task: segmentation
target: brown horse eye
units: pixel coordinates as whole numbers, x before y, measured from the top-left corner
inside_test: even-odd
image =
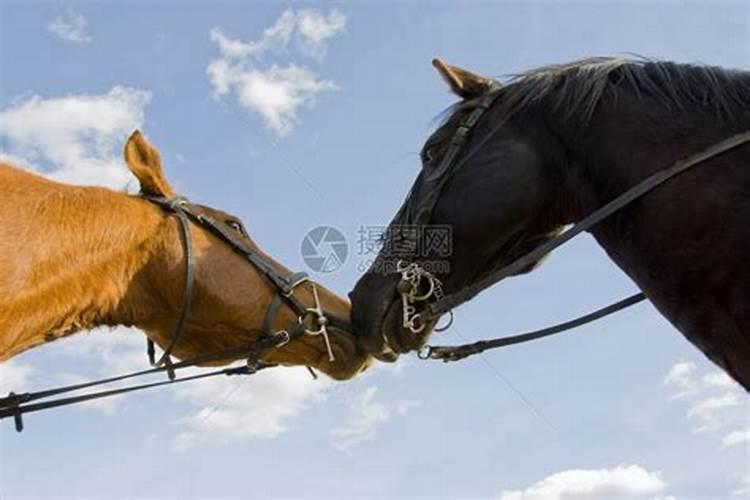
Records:
[[[229,220],[225,222],[227,225],[239,233],[243,235],[245,234],[244,229],[239,221]]]

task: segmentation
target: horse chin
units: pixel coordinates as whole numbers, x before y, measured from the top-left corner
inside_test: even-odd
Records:
[[[325,349],[322,356],[322,364],[319,366],[322,371],[336,380],[348,380],[364,372],[372,364],[372,358],[360,347],[351,333],[337,328],[329,327],[329,333],[332,352],[335,358],[333,362],[328,361],[328,353]]]
[[[270,352],[268,356],[264,358],[266,361],[279,363],[286,366],[308,366],[317,370],[336,380],[347,380],[355,377],[365,371],[372,363],[372,357],[360,347],[351,333],[334,327],[328,327],[328,333],[334,361],[330,361],[323,335],[305,336],[284,346],[277,350]]]
[[[348,380],[355,377],[365,371],[372,363],[372,357],[361,348],[352,334],[346,331],[333,327],[328,327],[328,333],[331,344],[331,350],[333,354],[334,360],[330,361],[328,357],[328,353],[323,344],[326,342],[320,337],[309,339],[315,341],[319,341],[321,345],[317,346],[320,350],[320,360],[317,366],[321,371],[330,377],[337,380]]]

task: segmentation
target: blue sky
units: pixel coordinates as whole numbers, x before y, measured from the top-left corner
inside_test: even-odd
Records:
[[[12,2],[0,1],[0,155],[65,181],[134,187],[118,155],[129,132],[137,125],[161,151],[167,175],[182,194],[241,215],[257,243],[291,268],[304,269],[299,246],[308,229],[324,224],[339,228],[351,242],[350,256],[340,271],[315,277],[343,295],[353,286],[368,255],[357,255],[357,228],[388,223],[419,170],[418,152],[437,115],[454,101],[430,65],[433,56],[495,77],[584,56],[633,54],[748,69],[750,62],[750,5],[746,2],[403,2],[307,3],[285,2]],[[28,416],[26,432],[17,436],[9,422],[0,424],[0,497],[122,497],[472,497],[514,499],[617,497],[699,499],[750,498],[749,408],[746,395],[726,379],[647,304],[566,335],[493,353],[447,366],[406,357],[394,366],[379,366],[352,383],[312,382],[303,369],[286,369],[244,380],[233,379],[136,395],[109,403]],[[569,318],[633,292],[634,286],[587,236],[556,252],[538,272],[502,283],[457,311],[457,325],[438,340],[445,343],[528,329]],[[30,389],[144,366],[142,337],[126,330],[83,335],[24,354],[0,368],[0,392]]]

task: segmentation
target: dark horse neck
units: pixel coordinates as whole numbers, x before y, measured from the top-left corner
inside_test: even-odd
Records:
[[[750,254],[750,146],[746,145],[706,162],[670,181],[597,226],[592,233],[616,264],[634,280],[660,312],[694,344],[750,391],[750,267],[747,261]],[[579,216],[585,215],[649,175],[730,135],[750,129],[750,111],[738,110],[740,116],[722,117],[713,109],[669,109],[664,103],[623,91],[615,100],[603,101],[589,123],[573,133],[560,119],[558,132],[570,154],[567,177]]]

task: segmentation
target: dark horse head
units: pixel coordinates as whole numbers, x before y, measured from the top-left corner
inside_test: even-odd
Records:
[[[505,85],[436,60],[434,64],[461,100],[448,118],[427,140],[421,152],[422,166],[406,200],[389,227],[382,252],[352,290],[352,321],[359,340],[370,353],[387,360],[420,347],[435,324],[434,319],[410,329],[406,322],[438,295],[431,292],[436,285],[442,293],[456,292],[539,245],[649,175],[728,136],[750,128],[750,75],[745,72],[674,63],[602,58],[543,68],[518,76]],[[750,236],[746,229],[750,214],[750,171],[747,167],[748,146],[714,159],[673,181],[597,226],[592,232],[614,261],[632,277],[661,312],[714,360],[739,379],[741,359],[750,359],[750,337],[735,328],[750,321],[750,272],[744,262],[750,251]],[[402,272],[412,263],[429,272],[408,280]],[[429,300],[404,301],[403,292],[429,296]],[[450,242],[435,245],[435,234],[443,228]],[[715,292],[726,298],[726,304],[708,300]],[[742,376],[750,384],[749,367]]]

